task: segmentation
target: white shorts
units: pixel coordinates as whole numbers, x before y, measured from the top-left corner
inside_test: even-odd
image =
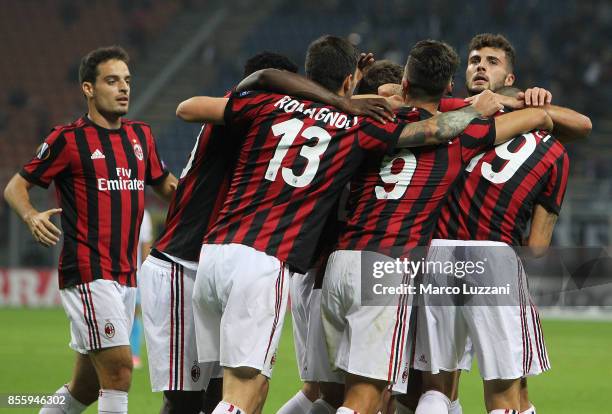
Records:
[[[149,255],[141,266],[138,283],[142,298],[141,305],[149,365],[149,371],[152,391],[198,391],[206,389],[214,368],[214,363],[198,363],[197,356],[195,330],[192,303],[192,296],[195,277],[195,271],[169,260],[167,261]]]
[[[437,299],[427,294],[422,298],[426,305],[418,307],[417,338],[413,364],[415,369],[437,373],[441,370],[450,371],[469,368],[471,364],[470,347],[477,358],[482,378],[486,380],[497,379],[513,379],[542,373],[550,368],[537,310],[530,300],[525,273],[520,260],[512,248],[503,243],[487,241],[432,240],[427,262],[483,261],[485,271],[478,276],[455,283],[478,283],[482,286],[510,286],[509,295],[485,296],[479,297],[462,294],[462,298],[470,300],[461,306],[437,306],[430,304]],[[448,275],[428,274],[423,277],[423,284],[445,285],[449,283]],[[454,246],[462,247],[460,259]],[[480,278],[480,282],[474,282],[476,277]]]
[[[210,362],[219,361],[222,367],[250,367],[260,370],[263,375],[270,377],[276,358],[275,354],[279,343],[286,310],[291,274],[284,264],[276,258],[247,246],[238,244],[214,245],[204,244],[202,248],[193,295],[193,300],[198,356],[199,362]]]
[[[321,306],[322,321],[331,363],[334,368],[359,376],[386,381],[392,386],[393,391],[400,393],[406,392],[409,365],[407,340],[411,306],[409,295],[389,295],[381,298],[377,305],[362,305],[362,290],[372,282],[370,274],[362,274],[362,254],[371,255],[382,261],[391,260],[386,256],[369,252],[339,250],[333,253],[329,258],[323,283]],[[410,279],[406,276],[405,283]]]
[[[339,371],[333,371],[329,362],[329,358],[325,340],[321,318],[321,289],[314,289],[317,269],[312,269],[304,275],[300,274],[293,274],[291,281],[291,307],[293,322],[293,331],[295,351],[301,380],[305,382],[327,382],[344,383],[343,374]]]
[[[118,346],[130,346],[129,338],[134,317],[136,288],[124,286],[114,281],[99,279],[91,282],[70,287],[60,290],[61,301],[70,322],[71,339],[69,347],[82,354],[86,354],[91,351]]]

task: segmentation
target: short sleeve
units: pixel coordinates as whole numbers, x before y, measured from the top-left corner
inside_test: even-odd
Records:
[[[385,124],[380,123],[373,120],[367,119],[357,131],[357,138],[359,146],[366,151],[371,151],[383,153],[390,153],[394,151],[404,126],[407,124],[403,121],[397,122],[388,122]]]
[[[480,153],[493,148],[494,146],[496,135],[495,120],[492,116],[491,118],[477,118],[471,121],[464,131],[458,137],[461,147],[461,153],[463,162],[466,163]]]
[[[149,128],[147,136],[149,150],[148,155],[146,175],[146,184],[154,186],[161,183],[169,173],[169,172],[165,164],[161,158],[157,149],[156,141]]]
[[[243,91],[241,92],[232,92],[227,103],[224,114],[224,120],[226,125],[234,127],[248,125],[257,117],[264,108],[267,103],[271,103],[276,98],[278,98],[277,106],[281,106],[285,104],[282,100],[291,101],[292,98],[258,91]]]
[[[555,214],[559,214],[566,190],[569,171],[569,159],[567,153],[564,151],[562,155],[558,158],[551,168],[546,186],[536,199],[536,203],[541,205],[548,211]]]
[[[19,174],[25,179],[31,183],[42,187],[47,188],[56,176],[69,167],[70,163],[69,151],[67,147],[67,141],[64,131],[60,129],[55,129],[45,139],[43,143],[37,148],[34,157],[20,170]]]

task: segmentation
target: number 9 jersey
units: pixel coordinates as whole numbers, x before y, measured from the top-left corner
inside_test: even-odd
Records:
[[[442,145],[397,150],[392,155],[369,158],[352,181],[348,203],[348,221],[344,232],[340,237],[338,250],[371,251],[398,258],[416,246],[428,246],[436,229],[439,214],[452,186],[470,160],[483,151],[493,148],[496,135],[494,119],[477,119],[473,120],[459,136]],[[398,119],[409,122],[416,122],[432,116],[428,111],[417,108],[406,108],[397,114]]]
[[[367,118],[350,116],[333,107],[276,94],[247,91],[231,94],[225,110],[225,123],[233,136],[244,136],[228,193],[217,220],[204,239],[204,244],[227,244],[234,243],[249,246],[287,263],[294,272],[305,273],[312,266],[317,243],[327,218],[345,186],[367,157],[377,158],[393,150],[405,124],[389,122],[383,125]]]
[[[509,141],[473,158],[465,170],[457,184],[452,189],[448,201],[442,210],[435,239],[469,240],[485,240],[498,241],[517,246],[522,244],[522,239],[535,205],[539,204],[552,213],[559,214],[566,189],[569,167],[569,161],[565,148],[548,133],[540,131],[534,131],[516,137]]]

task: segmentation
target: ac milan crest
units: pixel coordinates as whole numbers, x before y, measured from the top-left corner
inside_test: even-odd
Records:
[[[197,363],[194,363],[194,364],[191,369],[191,377],[193,382],[197,382],[199,380],[200,376],[200,369]]]
[[[114,337],[115,333],[115,329],[113,324],[109,322],[108,321],[105,325],[104,330],[105,335],[107,338],[111,338]]]
[[[133,147],[136,157],[141,161],[142,161],[144,157],[142,147],[137,143],[135,143]]]

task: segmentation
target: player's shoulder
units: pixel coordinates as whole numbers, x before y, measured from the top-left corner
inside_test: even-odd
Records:
[[[543,130],[539,130],[537,131],[533,131],[533,134],[539,141],[547,144],[547,154],[552,157],[557,158],[566,155],[567,151],[565,147],[551,132]]]
[[[151,125],[143,121],[129,119],[123,118],[121,123],[125,126],[140,126],[147,129],[151,130]]]

